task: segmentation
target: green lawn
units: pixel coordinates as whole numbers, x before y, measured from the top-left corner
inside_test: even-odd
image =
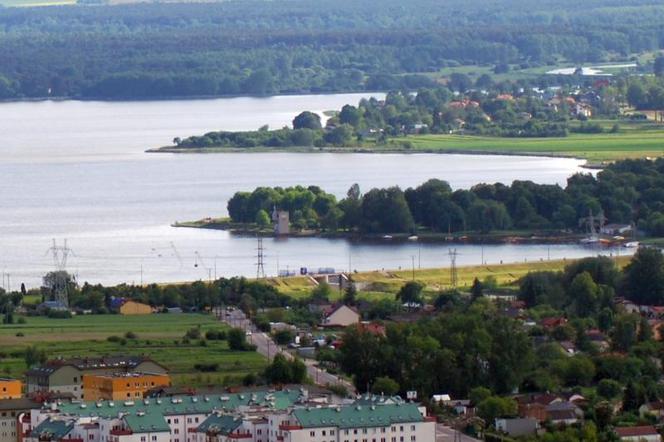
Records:
[[[211,316],[200,314],[161,314],[144,316],[99,315],[80,316],[69,319],[52,319],[40,317],[26,317],[26,324],[0,325],[0,374],[20,378],[27,367],[23,359],[23,351],[30,344],[46,351],[49,357],[95,356],[113,354],[147,355],[171,369],[175,385],[199,385],[235,383],[248,372],[261,370],[265,365],[265,359],[256,352],[237,352],[229,350],[225,341],[207,341],[203,347],[197,339],[183,344],[182,339],[186,331],[199,326],[203,335],[206,330],[227,328]],[[199,373],[193,368],[196,363],[218,363],[218,371],[210,373]],[[125,344],[106,341],[109,336],[123,336],[129,331],[135,333],[139,339],[127,340]]]
[[[620,133],[584,134],[572,134],[564,138],[515,138],[489,137],[465,135],[423,135],[404,137],[400,141],[410,141],[416,151],[430,151],[475,153],[497,153],[532,154],[577,157],[595,161],[609,161],[627,158],[657,157],[664,155],[664,127],[653,127],[649,124],[640,128],[630,123],[624,128],[622,123]]]

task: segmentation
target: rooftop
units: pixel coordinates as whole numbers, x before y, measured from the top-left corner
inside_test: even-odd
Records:
[[[258,406],[279,409],[285,409],[299,401],[302,396],[302,390],[286,390],[282,391],[262,391],[251,393],[244,393],[200,396],[177,396],[166,398],[148,399],[136,401],[111,401],[64,403],[58,405],[59,412],[84,417],[103,417],[107,418],[116,416],[120,413],[125,414],[154,414],[162,416],[192,414],[209,414],[215,411],[232,411],[241,406]]]
[[[148,361],[155,362],[148,358],[141,356],[106,356],[95,358],[81,358],[59,359],[50,360],[43,366],[32,368],[25,373],[30,376],[50,375],[62,366],[73,366],[81,370],[113,368],[127,368],[131,369],[136,367],[142,363]]]
[[[242,420],[229,415],[221,415],[213,414],[206,419],[197,429],[198,432],[209,432],[227,435],[236,429],[242,424]]]
[[[33,436],[36,435],[41,439],[56,440],[60,440],[70,432],[74,427],[73,421],[47,419],[37,426],[31,433]]]
[[[309,408],[297,409],[292,412],[294,416],[303,428],[329,427],[348,428],[367,427],[388,426],[395,423],[422,422],[424,418],[416,404],[402,404],[371,406],[356,405],[330,408]]]
[[[25,410],[36,409],[41,407],[41,404],[37,402],[27,398],[19,398],[15,399],[0,399],[0,411]]]
[[[656,428],[652,426],[637,426],[633,427],[619,427],[615,428],[616,434],[620,437],[635,437],[651,435],[658,435]]]

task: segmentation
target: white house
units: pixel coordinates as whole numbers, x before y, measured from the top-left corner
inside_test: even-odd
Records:
[[[322,325],[326,327],[346,327],[350,325],[357,324],[360,322],[361,316],[355,309],[344,304],[341,304],[326,312]]]

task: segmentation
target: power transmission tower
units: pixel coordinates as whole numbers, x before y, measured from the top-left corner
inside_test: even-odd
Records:
[[[75,256],[73,250],[68,247],[66,238],[62,246],[58,246],[55,239],[53,239],[53,245],[47,250],[47,254],[50,253],[52,254],[55,270],[52,289],[53,291],[54,300],[59,302],[66,307],[68,307],[68,276],[66,270],[68,257],[71,255]]]
[[[263,238],[257,235],[257,260],[256,264],[257,268],[257,279],[265,278],[264,259],[264,255]]]
[[[449,255],[451,263],[450,272],[450,277],[451,285],[454,289],[455,288],[457,287],[458,279],[458,275],[457,270],[456,261],[458,254],[457,249],[452,249],[454,250],[449,250]]]

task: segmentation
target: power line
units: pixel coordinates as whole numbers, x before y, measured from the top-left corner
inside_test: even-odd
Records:
[[[69,256],[76,256],[72,249],[69,248],[67,244],[67,239],[64,239],[64,242],[62,246],[58,246],[56,240],[53,238],[53,245],[45,252],[52,254],[55,271],[53,276],[52,287],[54,301],[59,302],[66,307],[68,307],[68,277],[66,269]]]
[[[458,279],[458,275],[456,263],[456,259],[459,254],[456,249],[450,249],[448,253],[450,258],[451,263],[450,270],[450,281],[453,288],[457,288]]]
[[[265,255],[264,254],[263,239],[261,236],[257,236],[257,260],[256,264],[257,268],[257,273],[256,275],[257,279],[265,278],[264,259]]]

